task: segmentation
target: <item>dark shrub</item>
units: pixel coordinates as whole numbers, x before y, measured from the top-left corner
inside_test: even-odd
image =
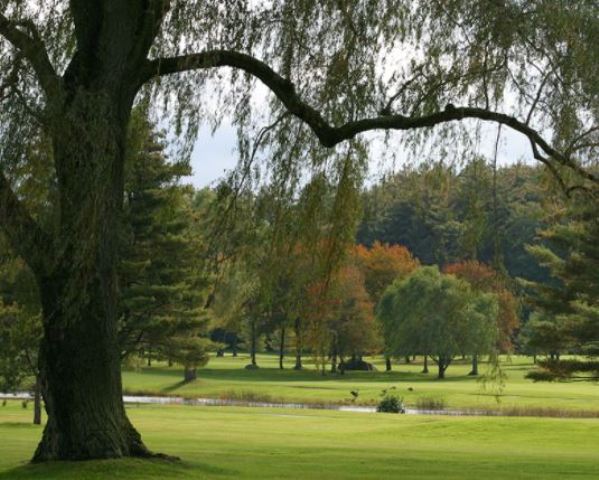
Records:
[[[388,393],[383,396],[379,403],[377,407],[377,412],[388,413],[405,413],[405,409],[403,399],[397,395]]]

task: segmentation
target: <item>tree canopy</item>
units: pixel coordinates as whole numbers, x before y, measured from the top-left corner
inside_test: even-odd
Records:
[[[549,269],[553,282],[545,284],[526,282],[529,300],[535,312],[532,323],[525,330],[526,346],[535,353],[544,353],[550,356],[549,360],[541,361],[542,371],[530,373],[531,378],[543,380],[581,376],[595,379],[599,378],[599,365],[595,359],[599,352],[599,279],[597,274],[599,263],[599,248],[596,241],[599,236],[599,223],[597,215],[598,200],[584,197],[581,201],[573,202],[558,216],[550,227],[540,232],[540,242],[528,247],[540,263]],[[560,353],[573,352],[581,357],[561,361]]]
[[[438,378],[444,378],[445,372],[456,355],[478,355],[492,352],[497,335],[496,317],[498,312],[497,299],[491,294],[476,292],[464,281],[453,276],[440,273],[438,267],[423,267],[406,278],[392,284],[386,291],[377,309],[377,315],[382,323],[389,346],[398,354],[419,354],[430,356],[438,366]]]

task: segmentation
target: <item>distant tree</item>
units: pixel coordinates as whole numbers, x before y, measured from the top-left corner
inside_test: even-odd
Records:
[[[492,171],[484,158],[475,157],[466,164],[457,177],[456,193],[452,196],[454,207],[459,213],[459,220],[461,227],[461,234],[459,239],[461,258],[476,261],[485,253],[483,249],[491,244],[491,237],[499,233],[492,229]]]
[[[183,335],[172,335],[163,341],[161,348],[161,352],[169,359],[178,363],[184,367],[184,381],[189,382],[197,379],[197,368],[203,366],[208,362],[209,358],[208,352],[213,346],[212,342],[206,338],[199,335],[191,335],[188,331]]]
[[[495,202],[487,189],[491,188],[493,171],[479,160],[474,160],[461,170],[449,165],[438,164],[406,169],[372,186],[363,194],[364,216],[358,230],[358,242],[370,246],[376,241],[404,245],[421,263],[443,265],[469,259],[492,265],[503,274],[503,268],[511,278],[521,277],[537,281],[548,281],[547,273],[523,247],[533,242],[538,229],[544,227],[542,197],[546,191],[547,177],[540,168],[517,164],[498,168],[496,173]]]
[[[441,274],[437,267],[422,267],[403,280],[393,283],[386,291],[377,309],[377,314],[384,327],[384,334],[389,345],[399,354],[417,354],[428,355],[438,366],[438,378],[444,378],[446,370],[456,355],[489,353],[493,348],[496,341],[496,331],[497,301],[494,295],[476,292],[466,282],[451,275]]]
[[[419,262],[414,259],[412,255],[406,247],[399,245],[391,245],[385,244],[375,241],[373,245],[369,248],[362,245],[357,245],[353,254],[359,267],[363,273],[365,287],[373,302],[377,303],[386,288],[395,280],[399,277],[405,277],[413,271],[419,266]]]
[[[190,174],[190,167],[185,163],[171,162],[166,158],[163,141],[148,121],[143,110],[138,108],[132,118],[129,139],[129,160],[125,174],[125,193],[121,239],[121,260],[118,270],[121,293],[119,307],[121,316],[119,336],[123,357],[142,348],[150,361],[152,356],[173,360],[184,357],[196,341],[195,354],[209,343],[199,335],[207,333],[208,312],[205,308],[207,284],[201,267],[202,233],[197,226],[191,203],[193,190],[180,184],[181,179]],[[186,350],[180,355],[176,354],[176,345],[181,345]]]
[[[599,201],[596,195],[586,193],[582,194],[562,212],[562,216],[556,218],[554,225],[540,232],[540,242],[529,247],[529,251],[535,256],[541,265],[549,269],[554,282],[544,284],[527,282],[529,300],[536,314],[526,327],[528,345],[548,354],[551,359],[541,362],[542,371],[529,374],[534,379],[545,379],[564,378],[584,374],[584,378],[599,379],[599,363],[594,360],[599,353],[599,249]],[[585,360],[559,360],[559,353],[567,350],[585,356]]]
[[[391,245],[385,244],[375,241],[373,245],[369,248],[362,245],[357,245],[353,253],[357,264],[361,270],[364,276],[365,286],[372,302],[376,305],[380,300],[386,288],[395,280],[404,278],[419,266],[419,262],[414,258],[406,247],[399,245]],[[391,357],[387,353],[385,356],[387,372],[391,370]]]
[[[378,332],[374,321],[373,306],[364,286],[364,279],[360,270],[351,265],[346,265],[335,271],[328,281],[313,282],[308,290],[308,301],[310,306],[307,311],[306,316],[309,323],[308,341],[317,363],[321,366],[323,373],[326,360],[330,360],[331,372],[336,372],[339,365],[342,369],[342,374],[349,356],[353,360],[352,365],[367,352],[376,348]]]
[[[497,327],[498,331],[497,342],[498,350],[504,352],[510,351],[512,347],[512,336],[514,332],[519,325],[518,308],[517,302],[513,294],[506,288],[504,279],[500,274],[485,264],[475,261],[467,261],[446,265],[443,269],[444,273],[451,274],[468,282],[474,291],[490,293],[495,294],[498,304]],[[471,374],[478,375],[478,358],[474,355]]]
[[[33,424],[41,424],[41,380],[38,365],[38,354],[39,344],[42,333],[39,298],[33,276],[22,260],[15,257],[0,235],[0,392],[14,392],[30,386],[34,397],[34,409]]]
[[[561,353],[568,349],[571,345],[571,341],[567,336],[564,328],[557,319],[537,312],[533,312],[521,331],[522,349],[526,352],[530,352],[534,355],[546,355],[552,360],[559,361]]]

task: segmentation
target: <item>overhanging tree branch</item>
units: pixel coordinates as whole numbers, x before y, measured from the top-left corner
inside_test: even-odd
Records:
[[[538,148],[554,161],[573,170],[582,177],[595,183],[599,183],[599,177],[586,170],[573,160],[555,149],[535,130],[525,123],[509,115],[477,107],[456,107],[449,105],[445,110],[422,116],[406,116],[399,114],[382,115],[349,122],[337,127],[330,125],[323,117],[320,112],[304,101],[298,94],[292,82],[275,72],[269,65],[247,54],[225,50],[211,50],[200,53],[153,60],[148,62],[141,76],[141,84],[152,78],[191,70],[206,69],[225,66],[240,69],[262,81],[277,97],[284,105],[289,112],[309,125],[324,147],[333,147],[342,142],[353,138],[361,133],[374,130],[408,130],[433,127],[445,123],[469,118],[495,122],[509,127],[523,134]]]
[[[7,178],[0,167],[0,226],[7,236],[10,243],[18,255],[20,255],[36,273],[41,273],[45,272],[44,252],[49,248],[50,240],[48,236],[31,216],[25,207],[14,192]]]
[[[38,80],[45,93],[49,98],[53,98],[59,93],[61,82],[50,60],[45,46],[35,26],[32,22],[27,20],[15,21],[10,20],[0,13],[0,35],[10,42],[31,64]],[[25,33],[22,29],[26,30],[29,33]]]

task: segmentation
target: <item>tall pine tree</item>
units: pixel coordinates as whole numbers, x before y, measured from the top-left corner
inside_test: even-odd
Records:
[[[567,216],[555,225],[541,232],[544,243],[529,247],[529,251],[537,258],[540,264],[550,270],[554,282],[546,284],[530,284],[532,304],[545,321],[538,323],[538,329],[548,330],[548,321],[568,350],[584,358],[561,360],[555,354],[541,363],[542,370],[529,373],[530,378],[538,380],[572,377],[599,379],[599,362],[595,360],[599,354],[599,220],[597,214],[599,202],[596,196],[584,195],[583,199],[571,205]],[[543,338],[540,332],[531,332],[533,338]]]
[[[152,356],[179,362],[185,367],[185,380],[195,379],[195,369],[206,362],[209,342],[204,336],[209,318],[204,308],[206,287],[201,266],[201,235],[192,208],[192,189],[181,184],[181,179],[192,172],[188,164],[168,161],[162,136],[156,133],[141,109],[134,115],[130,131],[129,158],[125,181],[124,215],[121,234],[121,259],[119,273],[121,296],[120,308],[121,320],[120,336],[123,356],[142,348],[151,362]]]

